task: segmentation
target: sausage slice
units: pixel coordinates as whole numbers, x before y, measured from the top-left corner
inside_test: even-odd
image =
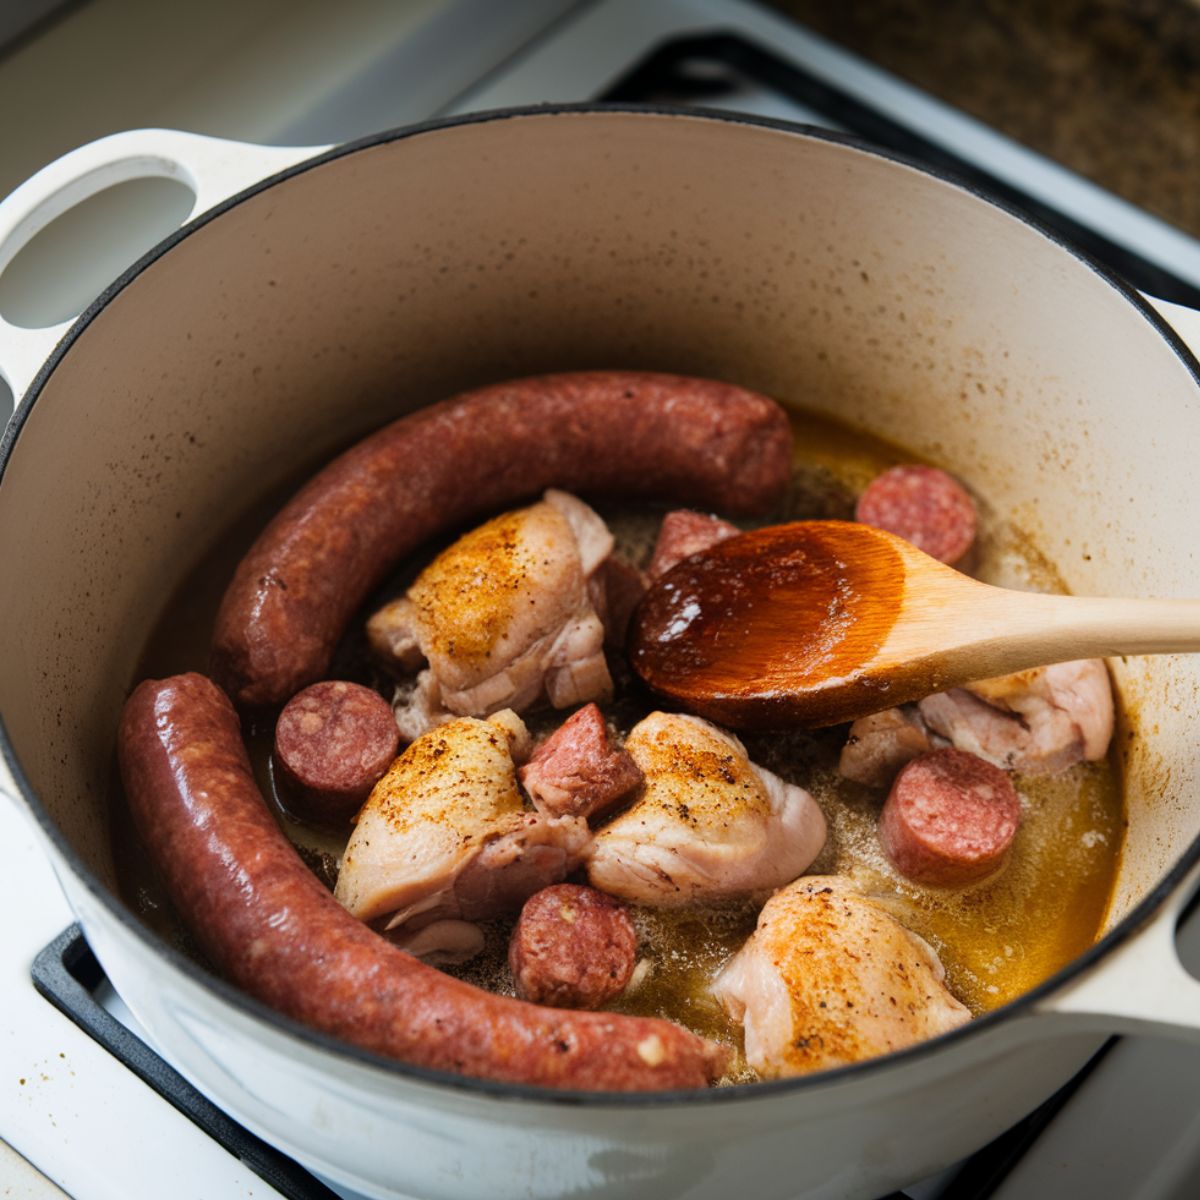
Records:
[[[520,780],[538,810],[552,816],[583,816],[591,819],[608,810],[627,796],[643,782],[643,773],[626,750],[612,744],[600,709],[593,703],[581,708],[540,745],[520,772]]]
[[[916,464],[896,466],[876,477],[859,497],[855,518],[860,522],[896,534],[938,560],[951,565],[961,561],[973,544],[976,532],[976,511],[971,497],[953,477],[938,468]]]
[[[330,825],[342,824],[355,815],[396,756],[401,738],[390,705],[379,694],[363,686],[345,681],[322,681],[301,691],[286,704],[276,724],[273,763],[285,803],[296,815]]]
[[[1008,774],[975,755],[955,749],[940,749],[913,760],[900,771],[884,804],[878,828],[881,844],[898,872],[916,882],[946,887],[963,886],[990,876],[1003,865],[1020,823],[1020,802]]]
[[[635,968],[637,937],[626,907],[615,899],[591,887],[561,883],[541,890],[526,902],[510,939],[509,964],[518,995],[527,1000],[561,1007],[595,1009],[618,997],[627,985]]]
[[[689,510],[675,510],[665,514],[646,574],[652,580],[656,580],[686,558],[703,551],[741,532],[735,525],[716,516]]]
[[[634,611],[647,589],[647,580],[642,571],[610,554],[589,579],[589,593],[593,606],[604,626],[606,644],[620,650],[625,645],[628,627]]]

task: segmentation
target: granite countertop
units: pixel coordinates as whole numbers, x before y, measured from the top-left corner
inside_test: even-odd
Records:
[[[859,0],[770,0],[771,6],[788,13],[813,30],[845,46],[1195,236],[1200,236],[1200,5],[1194,0]]]

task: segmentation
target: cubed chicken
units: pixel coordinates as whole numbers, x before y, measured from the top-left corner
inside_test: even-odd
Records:
[[[914,706],[907,705],[881,711],[853,722],[839,759],[838,771],[844,778],[873,787],[888,787],[900,769],[913,759],[933,749],[928,731]]]
[[[958,749],[968,751],[1000,767],[1031,775],[1056,774],[1079,762],[1104,758],[1113,732],[1114,710],[1110,680],[1103,660],[1093,659],[1054,664],[976,683],[923,699],[917,706],[928,728]]]
[[[505,711],[487,720],[460,718],[427,733],[410,745],[376,786],[361,811],[344,855],[334,895],[354,916],[389,930],[404,927],[407,934],[437,922],[472,922],[517,909],[533,893],[564,878],[579,862],[590,837],[586,820],[576,817],[549,817],[526,810],[518,785],[514,760],[528,752],[528,734],[519,718]],[[446,923],[450,943],[461,945],[468,930]],[[423,953],[446,948],[425,946]]]
[[[742,742],[707,722],[691,716],[656,712],[638,724],[626,740],[626,749],[644,775],[644,786],[634,803],[598,832],[588,854],[588,876],[594,888],[646,905],[665,907],[736,899],[768,892],[798,877],[813,861],[825,842],[826,825],[820,808],[808,793],[750,762]]]
[[[604,627],[592,603],[588,581],[612,551],[613,537],[600,517],[580,499],[551,489],[538,504],[499,516],[463,536],[426,566],[405,596],[381,609],[368,622],[368,637],[374,653],[398,671],[413,671],[425,663],[414,689],[398,688],[395,710],[401,733],[411,739],[455,715],[483,716],[508,707],[522,713],[544,698],[557,709],[608,697],[612,684],[603,653]]]
[[[755,932],[719,973],[712,989],[732,1019],[744,1025],[746,1061],[764,1077],[794,1076],[845,1065],[901,1049],[962,1025],[971,1019],[970,1011],[951,994],[944,982],[944,971],[933,949],[841,876],[814,876],[800,879],[771,898],[761,912]]]

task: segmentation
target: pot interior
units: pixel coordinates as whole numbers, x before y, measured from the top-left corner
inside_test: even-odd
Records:
[[[248,196],[177,240],[100,305],[56,363],[19,430],[0,483],[0,705],[15,754],[48,819],[103,886],[116,890],[105,805],[116,722],[145,639],[179,579],[230,521],[266,490],[360,434],[416,406],[488,380],[569,368],[637,367],[724,378],[872,431],[958,473],[1024,531],[1076,593],[1179,596],[1196,593],[1191,448],[1200,443],[1200,405],[1191,371],[1131,299],[1057,244],[964,190],[859,148],[790,130],[694,115],[567,111],[518,115],[429,129],[355,148]],[[1126,713],[1122,732],[1130,827],[1110,921],[1119,919],[1172,864],[1200,829],[1194,711],[1200,661],[1176,657],[1113,662]]]

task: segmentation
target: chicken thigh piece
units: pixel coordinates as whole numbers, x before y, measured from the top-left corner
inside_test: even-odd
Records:
[[[557,709],[608,697],[612,684],[603,654],[604,628],[590,597],[588,581],[612,551],[613,537],[600,517],[577,497],[551,489],[538,504],[499,516],[461,537],[425,568],[404,597],[385,606],[368,621],[368,638],[375,653],[395,668],[410,672],[427,662],[414,690],[398,689],[394,707],[401,732],[411,739],[455,715],[483,716],[505,708],[523,712],[544,696]]]
[[[839,758],[838,771],[842,777],[871,787],[888,787],[900,769],[910,761],[934,748],[924,723],[914,705],[886,709],[859,719],[851,724],[846,741]]]
[[[716,977],[712,990],[732,1019],[744,1023],[746,1061],[765,1078],[799,1075],[844,1065],[901,1049],[969,1022],[972,1014],[945,987],[943,970],[934,950],[841,876],[813,876],[800,879],[771,898],[761,912],[755,932]]]
[[[458,923],[485,919],[519,907],[535,891],[562,880],[578,863],[591,836],[585,818],[549,817],[526,810],[518,787],[514,762],[528,754],[529,738],[522,721],[509,711],[485,720],[460,717],[415,740],[376,786],[359,814],[342,862],[334,896],[357,918],[390,930],[403,926],[408,933],[440,923],[456,945],[464,940]],[[425,947],[424,953],[446,950],[446,946]]]
[[[626,739],[625,748],[644,775],[644,786],[634,804],[597,832],[588,855],[588,880],[598,889],[648,906],[665,907],[736,899],[767,892],[795,879],[809,866],[824,845],[827,829],[821,809],[807,792],[752,764],[740,740],[695,716],[655,712],[639,723]]]
[[[968,751],[1002,768],[1033,775],[1056,774],[1081,761],[1095,761],[1105,756],[1113,732],[1114,710],[1110,679],[1103,659],[1089,659],[1050,665],[975,683],[921,700],[917,708],[930,731],[948,740],[956,748]]]

